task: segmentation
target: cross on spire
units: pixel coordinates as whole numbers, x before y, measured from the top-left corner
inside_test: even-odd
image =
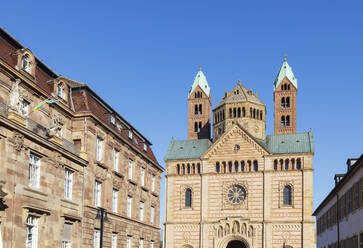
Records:
[[[287,55],[286,54],[283,56],[285,62],[286,60],[287,62]]]
[[[202,66],[203,65],[199,64],[199,71],[202,71]]]

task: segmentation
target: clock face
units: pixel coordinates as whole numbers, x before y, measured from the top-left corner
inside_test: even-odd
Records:
[[[246,196],[246,191],[242,186],[238,185],[233,185],[228,191],[228,192],[227,196],[229,201],[234,204],[238,204],[245,200]]]

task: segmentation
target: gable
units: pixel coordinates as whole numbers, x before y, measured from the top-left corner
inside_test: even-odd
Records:
[[[239,125],[235,124],[220,137],[207,151],[203,154],[202,159],[212,159],[215,157],[219,157],[223,156],[227,157],[232,160],[234,158],[239,159],[242,157],[265,156],[263,155],[269,154],[268,150],[260,144],[246,131],[241,127]]]

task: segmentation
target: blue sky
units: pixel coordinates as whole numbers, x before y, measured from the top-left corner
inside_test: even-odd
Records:
[[[212,91],[212,104],[216,104],[227,90],[232,90],[239,78],[245,86],[254,90],[267,106],[267,134],[273,134],[273,83],[285,53],[298,81],[298,131],[303,132],[313,128],[316,151],[314,159],[314,210],[333,186],[334,173],[344,173],[346,169],[345,161],[349,157],[358,157],[363,151],[362,113],[363,69],[363,1],[240,1],[236,0],[224,1],[159,1],[141,0],[137,1],[6,1],[2,3],[1,25],[25,46],[30,48],[41,60],[58,73],[76,80],[85,82],[154,143],[153,149],[160,163],[164,165],[163,158],[171,138],[185,139],[187,135],[187,94],[200,63],[207,78]],[[160,202],[164,204],[164,195]]]

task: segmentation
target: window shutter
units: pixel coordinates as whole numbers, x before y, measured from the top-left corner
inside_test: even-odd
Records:
[[[69,241],[69,242],[71,241],[72,233],[72,224],[68,223],[64,223],[62,233],[62,237],[61,235],[62,241]]]

